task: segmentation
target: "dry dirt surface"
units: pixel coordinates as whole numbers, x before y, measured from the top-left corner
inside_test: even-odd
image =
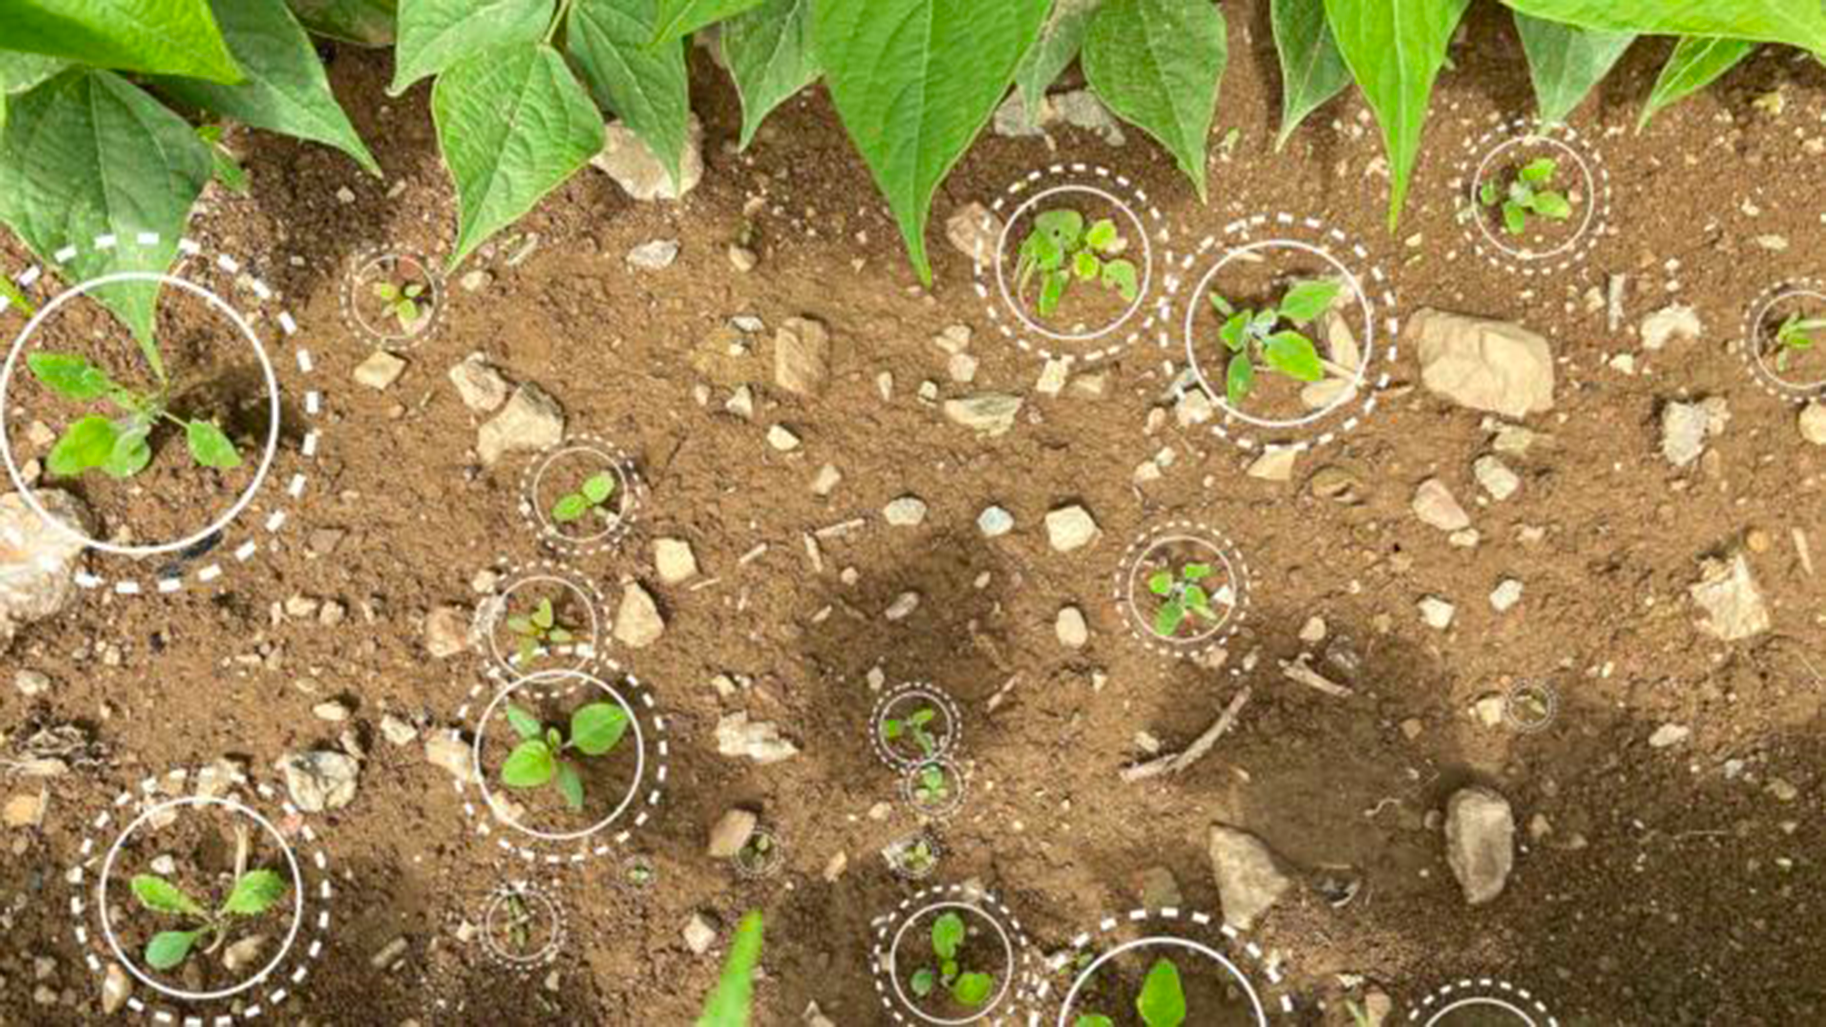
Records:
[[[433,318],[384,389],[356,377],[377,347],[340,295],[369,253],[441,254],[455,217],[421,88],[388,100],[385,56],[339,49],[332,80],[387,171],[371,180],[329,151],[242,135],[252,195],[208,194],[192,235],[269,282],[301,331],[278,347],[283,420],[268,485],[219,540],[144,560],[91,552],[84,566],[109,582],[15,635],[0,675],[0,1021],[26,1026],[103,1022],[110,974],[145,1010],[294,1024],[686,1024],[694,1019],[744,910],[768,916],[756,1023],[915,1024],[875,955],[933,901],[957,901],[975,921],[971,951],[1012,988],[990,1022],[1058,1022],[1076,971],[1123,936],[1201,942],[1236,965],[1181,959],[1217,1010],[1194,1023],[1253,1023],[1252,992],[1272,1023],[1486,1023],[1796,1025],[1826,1023],[1826,451],[1796,427],[1802,406],[1759,381],[1744,346],[1746,314],[1767,289],[1816,275],[1825,219],[1826,71],[1768,49],[1713,89],[1633,131],[1665,44],[1640,44],[1572,124],[1594,176],[1576,199],[1603,215],[1567,261],[1499,262],[1461,212],[1465,171],[1532,102],[1514,30],[1492,9],[1471,20],[1438,93],[1413,194],[1398,233],[1383,225],[1386,172],[1370,114],[1354,94],[1326,108],[1276,153],[1277,78],[1263,4],[1230,7],[1231,49],[1204,205],[1148,140],[1052,126],[1046,138],[986,135],[944,184],[933,214],[934,286],[918,288],[893,225],[819,90],[783,106],[748,153],[736,153],[737,98],[697,52],[706,174],[682,202],[637,203],[589,169],[442,284]],[[1181,321],[1200,276],[1259,214],[1258,238],[1311,231],[1357,270],[1380,267],[1402,346],[1361,389],[1377,401],[1277,471],[1202,393],[1183,399]],[[295,846],[302,929],[272,978],[224,1000],[176,1001],[110,967],[104,919],[132,946],[151,926],[119,889],[160,846],[135,837],[112,868],[101,857],[147,805],[200,792],[237,796]],[[1002,332],[1011,319],[944,235],[945,220],[1034,173],[1142,192],[1161,315],[1119,352],[1059,371]],[[588,768],[586,840],[549,841],[493,821],[476,781],[456,784],[476,728],[510,731],[495,695],[510,686],[557,725],[597,681],[633,708],[643,777],[622,813],[606,810],[634,760]],[[1550,347],[1552,407],[1509,416],[1466,408],[1423,381],[1415,317],[1429,308],[1520,325]],[[1210,539],[1236,604],[1209,638],[1154,638],[1126,583],[1152,538]],[[947,695],[948,815],[919,817],[874,741],[877,703],[909,681]],[[471,354],[561,408],[563,444],[479,457],[481,422],[447,373]],[[598,540],[570,545],[539,527],[564,481],[524,498],[548,455],[588,446],[564,474],[623,472]],[[81,480],[106,538],[183,533],[182,503]],[[491,597],[524,582],[508,601],[549,597],[576,638],[535,655],[550,669],[527,677]],[[231,833],[194,824],[166,847],[204,892],[231,877]],[[946,404],[994,393],[1020,402],[999,434],[957,424]],[[880,851],[924,828],[940,856],[923,881],[895,874]],[[762,853],[737,815],[738,861],[706,854],[728,811],[751,812],[772,843]],[[523,827],[578,823],[551,791],[513,795]],[[1123,772],[1185,749],[1228,710],[1230,724],[1205,753],[1161,774]],[[1652,349],[1643,323],[1678,305],[1700,326]],[[824,357],[777,375],[778,350],[817,335]],[[1095,985],[1115,1008],[1141,972],[1132,959]],[[177,591],[119,595],[113,581],[182,574]],[[266,395],[252,372],[232,386],[256,431]],[[676,241],[667,267],[633,266],[630,250]],[[504,736],[489,734],[483,775],[497,793]],[[766,763],[718,746],[759,723],[779,730],[746,736]],[[290,908],[244,928],[278,945]],[[248,780],[197,785],[225,759]],[[333,794],[308,794],[301,757]],[[1729,625],[1699,601],[1738,602]],[[0,243],[9,271],[31,259]]]

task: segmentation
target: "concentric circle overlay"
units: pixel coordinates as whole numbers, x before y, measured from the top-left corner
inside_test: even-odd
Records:
[[[887,966],[894,995],[902,1007],[923,1022],[948,1027],[974,1023],[989,1017],[1008,996],[1014,985],[1019,967],[1018,953],[1006,929],[994,918],[977,906],[962,901],[938,901],[920,908],[906,918],[894,935],[888,951]],[[964,1018],[942,1018],[930,1016],[920,1011],[902,987],[898,956],[900,947],[909,930],[929,914],[941,914],[949,910],[961,911],[968,920],[987,923],[993,928],[1004,955],[1004,973],[1000,975],[998,988],[994,996],[976,1013]]]
[[[1064,997],[1056,1027],[1073,1027],[1073,1018],[1080,994],[1091,981],[1100,967],[1125,953],[1144,948],[1173,948],[1192,952],[1218,964],[1228,973],[1248,1000],[1257,1025],[1265,1027],[1269,1024],[1268,1014],[1257,988],[1233,961],[1217,950],[1194,940],[1168,935],[1160,935],[1141,938],[1120,944],[1101,954],[1077,974]]]
[[[1467,240],[1481,257],[1497,267],[1526,276],[1543,275],[1567,269],[1584,258],[1604,234],[1611,205],[1610,177],[1601,157],[1577,130],[1564,124],[1546,125],[1534,120],[1516,120],[1497,127],[1468,143],[1453,183],[1459,219]],[[1507,153],[1528,148],[1548,148],[1572,163],[1582,184],[1583,210],[1577,226],[1566,239],[1547,249],[1537,250],[1511,245],[1495,232],[1478,195],[1483,183],[1499,172],[1498,165]]]
[[[276,373],[264,346],[246,318],[214,292],[190,281],[161,273],[128,271],[99,276],[60,292],[39,309],[17,336],[0,371],[0,425],[7,416],[7,394],[19,359],[31,337],[49,317],[74,298],[109,284],[136,282],[169,285],[196,296],[229,319],[253,349],[259,362],[267,391],[269,427],[261,459],[252,481],[225,513],[200,530],[177,541],[152,545],[123,545],[94,538],[50,515],[39,503],[32,488],[26,482],[12,452],[7,432],[0,430],[0,459],[23,502],[47,525],[86,546],[107,554],[138,558],[185,550],[221,532],[249,506],[270,472],[277,451],[281,422],[280,391]]]
[[[1418,1027],[1449,1027],[1455,1012],[1467,1012],[1487,1019],[1492,1013],[1507,1014],[1504,1019],[1513,1018],[1514,1027],[1558,1027],[1558,1022],[1539,998],[1526,989],[1497,978],[1463,979],[1443,986],[1424,996],[1408,1013],[1406,1021]]]
[[[367,248],[355,257],[342,280],[339,295],[340,310],[345,324],[358,335],[365,336],[382,348],[397,349],[415,346],[434,333],[444,318],[448,298],[447,285],[437,261],[416,250],[394,250],[376,246]],[[391,321],[374,324],[363,313],[361,290],[382,282],[397,288],[420,282],[426,287],[418,297],[407,297],[421,313],[409,326],[396,311]]]
[[[1142,309],[1148,298],[1153,279],[1152,245],[1145,225],[1131,206],[1120,198],[1099,187],[1079,184],[1066,184],[1051,187],[1028,198],[1010,213],[1001,227],[993,260],[998,293],[1005,307],[1030,331],[1056,342],[1079,342],[1095,340],[1119,330]],[[1106,202],[1117,209],[1141,241],[1142,275],[1135,298],[1115,321],[1095,330],[1075,333],[1054,332],[1032,320],[1021,303],[1010,292],[1006,278],[1004,257],[1008,251],[1009,234],[1027,212],[1049,197],[1072,193],[1088,195]]]
[[[590,826],[572,832],[545,832],[508,818],[500,810],[485,773],[477,773],[477,781],[486,807],[505,823],[516,830],[543,841],[566,842],[589,837],[615,823],[637,799],[646,774],[647,762],[646,740],[640,722],[639,710],[615,688],[600,680],[570,671],[554,671],[531,675],[512,683],[498,692],[479,716],[471,753],[474,767],[481,768],[485,733],[494,713],[513,692],[533,686],[542,681],[569,678],[580,684],[586,683],[600,690],[627,713],[636,749],[635,770],[626,793],[610,813]]]
[[[1248,617],[1253,592],[1250,571],[1232,540],[1210,526],[1176,519],[1153,527],[1139,536],[1123,554],[1113,578],[1113,599],[1132,636],[1155,652],[1176,658],[1196,657],[1224,643],[1239,630]],[[1208,605],[1222,612],[1205,624],[1195,614],[1180,621],[1199,624],[1191,635],[1163,635],[1144,604],[1161,604],[1172,600],[1178,593],[1161,596],[1151,591],[1151,571],[1165,571],[1174,577],[1176,586],[1185,584],[1183,563],[1169,559],[1165,565],[1156,565],[1156,555],[1175,548],[1192,550],[1210,564],[1213,574],[1195,581],[1208,594]]]
[[[1811,279],[1782,282],[1766,290],[1747,307],[1742,333],[1741,355],[1754,379],[1767,391],[1782,399],[1801,404],[1826,396],[1826,363],[1822,363],[1822,377],[1809,380],[1788,377],[1790,372],[1772,360],[1765,350],[1769,348],[1771,328],[1770,322],[1784,315],[1799,317],[1802,305],[1812,305],[1816,318],[1826,318],[1826,285]],[[1805,353],[1819,353],[1826,344],[1826,330],[1808,331],[1809,338],[1820,337]]]
[[[273,824],[258,812],[237,801],[207,796],[188,796],[162,802],[143,812],[126,826],[110,847],[100,870],[97,899],[104,938],[116,961],[141,983],[171,998],[188,1001],[211,1001],[231,997],[261,984],[283,961],[293,946],[304,923],[305,880],[293,849]],[[291,924],[283,941],[272,958],[259,970],[233,987],[206,992],[195,992],[169,986],[145,973],[123,949],[113,928],[109,898],[109,880],[123,844],[133,833],[162,812],[201,806],[215,806],[251,820],[276,843],[284,857],[293,883],[293,898]]]

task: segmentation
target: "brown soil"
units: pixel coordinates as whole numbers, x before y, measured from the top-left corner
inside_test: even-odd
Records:
[[[241,139],[256,186],[248,198],[211,192],[192,231],[256,264],[314,334],[332,430],[297,528],[214,589],[138,598],[93,593],[72,613],[22,631],[5,663],[52,677],[44,697],[0,687],[0,728],[77,721],[104,741],[115,762],[51,780],[44,828],[6,830],[0,1021],[52,1025],[97,1022],[98,982],[76,955],[61,878],[86,823],[137,777],[231,753],[264,775],[281,754],[353,737],[367,752],[353,805],[307,819],[325,835],[340,887],[331,944],[309,982],[273,1016],[286,1023],[690,1023],[722,953],[691,955],[680,933],[694,911],[730,925],[749,907],[769,913],[758,1024],[790,1027],[813,1001],[843,1027],[885,1021],[869,971],[872,923],[920,887],[890,875],[875,853],[914,825],[894,803],[898,779],[872,752],[868,676],[935,681],[962,704],[971,797],[943,829],[937,884],[979,879],[1013,909],[1041,954],[1137,904],[1141,869],[1171,866],[1191,908],[1215,908],[1204,837],[1215,819],[1258,833],[1301,875],[1339,863],[1363,874],[1362,893],[1342,909],[1298,891],[1259,927],[1303,1002],[1344,1023],[1337,974],[1384,989],[1402,1016],[1434,988],[1468,977],[1500,977],[1531,989],[1564,1023],[1788,1025],[1826,1018],[1820,934],[1826,890],[1826,601],[1790,530],[1826,557],[1826,453],[1799,440],[1793,408],[1758,389],[1730,345],[1749,302],[1771,283],[1807,275],[1819,215],[1817,139],[1826,71],[1768,47],[1705,94],[1629,131],[1668,44],[1644,40],[1574,121],[1603,147],[1614,185],[1613,229],[1581,267],[1528,280],[1480,261],[1463,243],[1450,171],[1469,140],[1531,104],[1521,50],[1501,9],[1479,6],[1441,86],[1401,232],[1386,233],[1377,134],[1361,99],[1339,99],[1275,154],[1279,92],[1265,4],[1226,4],[1233,46],[1216,132],[1241,129],[1204,205],[1139,132],[1120,150],[1066,131],[1061,150],[1131,175],[1187,239],[1259,211],[1313,214],[1364,242],[1395,278],[1404,312],[1432,306],[1521,322],[1553,340],[1560,387],[1507,503],[1478,505],[1469,464],[1489,449],[1486,419],[1421,390],[1409,352],[1392,366],[1401,390],[1282,485],[1244,476],[1249,457],[1202,429],[1143,428],[1170,385],[1155,352],[1137,347],[1112,361],[1103,398],[1032,394],[1039,362],[987,330],[966,259],[933,235],[936,287],[916,290],[893,227],[820,91],[785,105],[741,156],[734,92],[701,53],[694,68],[708,172],[682,205],[638,205],[586,170],[478,260],[494,278],[480,293],[453,288],[446,318],[386,393],[351,382],[373,343],[340,327],[340,277],[363,244],[439,252],[455,223],[422,87],[386,99],[387,57],[338,48],[330,76],[391,178],[370,181],[333,152],[263,136]],[[476,602],[474,575],[542,557],[518,509],[523,458],[480,469],[471,451],[475,425],[444,372],[474,350],[561,399],[573,431],[607,437],[633,455],[651,490],[619,547],[572,561],[610,596],[635,577],[657,594],[669,628],[655,647],[615,653],[654,689],[672,739],[667,796],[623,849],[650,857],[658,881],[630,888],[614,855],[576,867],[527,867],[476,835],[446,772],[379,736],[383,713],[448,728],[485,665],[477,655],[429,660],[418,629],[433,606]],[[1138,645],[1108,593],[1125,541],[1173,516],[1219,524],[1248,556],[1257,601],[1221,675]],[[565,900],[572,928],[553,975],[505,976],[453,933],[505,875],[537,873]],[[1436,817],[1451,791],[1476,781],[1507,795],[1521,825],[1516,870],[1499,900],[1468,908],[1444,861]],[[979,440],[915,398],[920,381],[945,382],[944,354],[925,340],[959,321],[976,326],[974,386],[1028,396],[1013,432]],[[729,318],[822,318],[837,350],[829,391],[810,401],[772,390],[769,344],[730,358]],[[1732,645],[1702,635],[1686,593],[1702,557],[1745,547],[1774,619],[1771,631]],[[938,196],[934,222],[1058,157],[1039,141],[987,138],[966,156]],[[1180,776],[1122,785],[1142,730],[1177,749],[1213,720],[1246,667],[1254,697],[1210,756]],[[759,809],[784,844],[784,870],[756,882],[702,856],[708,827],[731,805]],[[1658,455],[1661,404],[1711,394],[1730,399],[1731,424],[1693,468],[1676,472]],[[1553,724],[1535,734],[1479,727],[1466,711],[1521,679],[1551,681],[1561,701]],[[717,718],[736,709],[783,727],[803,754],[765,767],[717,754]],[[1677,300],[1701,312],[1706,334],[1616,371],[1641,316]],[[1482,544],[1460,549],[1408,512],[1415,484],[1436,475],[1472,509]],[[1070,555],[1050,551],[1041,519],[1074,501],[1095,512],[1103,537]],[[662,587],[650,566],[653,539],[690,538],[704,578]],[[1308,647],[1354,695],[1336,699],[1279,678],[1276,667]],[[656,237],[681,241],[679,262],[662,273],[629,271],[622,255]],[[293,594],[337,600],[351,612],[339,626],[272,612]],[[875,511],[908,491],[932,506],[921,528],[888,529]],[[1313,496],[1307,479],[1326,464],[1356,477],[1359,504]],[[1587,294],[1628,275],[1624,329],[1612,334]],[[1061,648],[1052,623],[1068,602],[1092,621],[1088,648]],[[1458,602],[1452,630],[1427,629],[1413,606],[1425,594]],[[801,534],[855,517],[868,528],[821,539],[822,572],[806,559]],[[729,388],[747,381],[761,394],[754,424],[722,411]],[[739,275],[724,253],[751,219],[759,268]],[[1177,454],[1160,483],[1131,486],[1132,469],[1167,445]],[[1013,534],[984,540],[973,522],[993,502],[1015,514]],[[1522,604],[1500,616],[1483,599],[1504,576],[1526,582]],[[769,424],[788,423],[804,444],[785,455],[763,441]],[[351,725],[315,720],[310,708],[333,697],[354,709]],[[1664,723],[1692,728],[1683,745],[1651,749],[1646,739]],[[827,460],[845,476],[829,499],[807,488]],[[922,601],[903,621],[879,614],[909,589]],[[754,681],[726,700],[708,683],[724,672]],[[370,960],[402,936],[408,953],[384,971]],[[1295,635],[1317,613],[1330,627],[1317,647]],[[1788,98],[1778,117],[1750,105],[1777,88]]]

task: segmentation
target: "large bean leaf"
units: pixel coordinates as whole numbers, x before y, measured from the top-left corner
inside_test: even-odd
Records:
[[[1020,91],[1028,120],[1032,123],[1037,117],[1041,102],[1050,86],[1079,55],[1091,19],[1102,0],[1055,0],[1052,11],[1042,27],[1039,38],[1026,54],[1016,72],[1016,84]]]
[[[1391,231],[1398,222],[1418,155],[1426,114],[1434,82],[1445,61],[1452,36],[1470,0],[1324,0],[1335,41],[1352,74],[1376,114],[1388,156],[1392,182],[1388,219]]]
[[[458,265],[483,240],[526,213],[603,148],[603,128],[600,113],[554,49],[541,43],[520,43],[484,51],[464,59],[441,74],[432,91],[432,111],[441,148],[456,185],[459,202],[459,233],[450,266]]]
[[[816,79],[821,72],[812,46],[811,0],[765,0],[760,6],[741,14],[721,25],[721,45],[724,59],[740,95],[744,114],[740,143],[745,150],[768,113]]]
[[[754,973],[761,957],[764,932],[763,916],[759,911],[746,914],[738,926],[717,985],[695,1027],[748,1027],[751,1013]]]
[[[897,219],[911,259],[923,282],[932,281],[924,240],[930,204],[937,187],[990,118],[1008,88],[1019,61],[1036,37],[1049,5],[1046,0],[817,0],[814,7],[814,38],[835,106],[847,131],[864,158]]]
[[[656,10],[655,0],[577,0],[568,21],[567,46],[598,101],[621,118],[654,152],[675,184],[679,181],[680,159],[687,140],[690,112],[684,42],[677,40],[650,47]]]
[[[1092,89],[1116,115],[1146,131],[1170,150],[1181,170],[1191,178],[1202,200],[1206,194],[1206,151],[1220,83],[1227,60],[1226,28],[1221,10],[1208,0],[1107,0],[1093,18],[1084,45],[1081,64]]]
[[[0,129],[4,128],[9,97],[29,90],[68,66],[68,62],[61,59],[38,55],[0,50]]]
[[[1503,0],[1511,8],[1541,18],[1596,29],[1650,34],[1730,38],[1789,44],[1826,54],[1826,13],[1819,0]]]
[[[395,40],[396,0],[288,0],[291,8],[302,24],[312,33],[364,46],[386,46]]]
[[[1700,90],[1729,71],[1753,52],[1758,44],[1745,40],[1687,37],[1680,40],[1661,70],[1640,117],[1638,128],[1644,127],[1660,110]]]
[[[331,92],[324,70],[309,39],[282,0],[214,0],[217,17],[231,50],[248,75],[241,84],[223,85],[185,78],[161,78],[159,88],[180,101],[233,118],[252,126],[332,146],[352,156],[363,168],[378,175],[380,169]]]
[[[1274,38],[1282,74],[1282,117],[1275,148],[1281,148],[1301,122],[1314,110],[1342,91],[1350,83],[1350,72],[1336,46],[1327,23],[1323,0],[1272,0],[1271,11]]]
[[[0,42],[5,49],[65,58],[96,66],[137,72],[186,75],[230,84],[242,77],[213,19],[208,0],[6,0],[0,4]]]
[[[388,92],[397,96],[419,79],[440,73],[470,55],[496,46],[537,42],[545,36],[554,14],[554,0],[400,0],[395,53],[395,74]]]
[[[653,44],[666,43],[680,39],[698,29],[729,18],[744,11],[755,8],[762,0],[658,0],[654,15]]]
[[[65,245],[77,246],[77,255],[65,264],[70,278],[79,281],[121,271],[163,272],[171,263],[192,205],[211,175],[211,156],[190,125],[134,85],[108,71],[71,68],[15,98],[0,143],[0,218],[44,261]],[[129,325],[152,360],[157,351],[150,348],[159,285],[149,282],[122,282],[102,286],[91,293]],[[107,250],[94,246],[95,238],[112,233],[120,242]],[[136,238],[145,231],[158,234],[157,244],[139,245]]]
[[[1636,37],[1633,33],[1586,29],[1538,18],[1516,11],[1514,18],[1525,51],[1542,121],[1550,124],[1563,122],[1621,57]]]

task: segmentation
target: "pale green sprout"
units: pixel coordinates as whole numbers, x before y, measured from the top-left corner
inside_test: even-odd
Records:
[[[1273,371],[1299,381],[1311,383],[1323,379],[1326,370],[1313,340],[1296,329],[1310,325],[1330,308],[1344,287],[1335,278],[1298,279],[1289,286],[1278,305],[1261,310],[1239,309],[1217,292],[1210,295],[1211,304],[1222,323],[1218,337],[1230,352],[1225,375],[1225,395],[1230,407],[1238,409],[1254,388],[1257,360]]]
[[[1500,187],[1495,179],[1485,179],[1479,191],[1479,201],[1484,207],[1499,207],[1505,229],[1511,235],[1525,235],[1531,215],[1555,221],[1564,221],[1572,215],[1571,204],[1564,194],[1550,188],[1558,164],[1553,158],[1541,157],[1530,162],[1518,170],[1506,189]]]
[[[1017,293],[1025,302],[1027,290],[1036,274],[1039,278],[1039,291],[1034,307],[1042,317],[1052,316],[1073,281],[1095,283],[1114,290],[1126,301],[1132,303],[1140,291],[1137,270],[1133,262],[1118,257],[1128,246],[1112,219],[1099,219],[1086,227],[1083,215],[1067,207],[1038,212],[1017,253]]]

